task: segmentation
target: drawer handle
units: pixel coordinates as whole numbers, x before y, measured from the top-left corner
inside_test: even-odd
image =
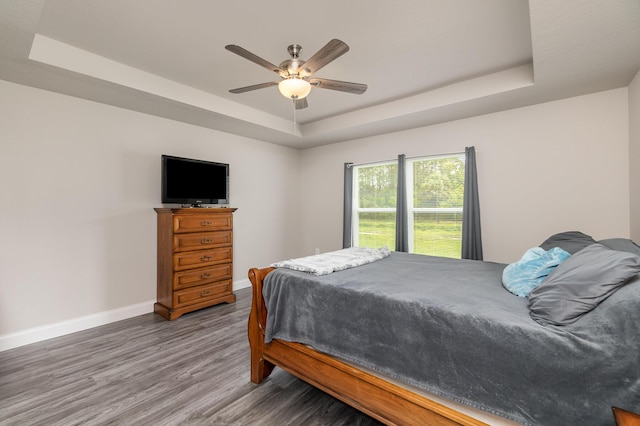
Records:
[[[212,275],[210,273],[206,272],[200,275],[201,280],[202,279],[210,278]]]
[[[209,290],[204,290],[199,293],[201,298],[202,297],[207,296],[211,294],[211,291]]]
[[[203,262],[206,262],[212,259],[210,256],[204,255],[206,256],[203,256],[199,259]]]
[[[207,238],[202,238],[200,241],[201,244],[209,244],[213,241],[211,239]]]
[[[204,220],[200,222],[200,225],[203,226],[211,226],[212,224],[212,222],[207,220]]]

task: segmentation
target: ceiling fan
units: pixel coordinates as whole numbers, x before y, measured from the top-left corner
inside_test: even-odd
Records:
[[[237,45],[226,45],[226,49],[267,69],[280,75],[281,80],[253,85],[230,90],[231,93],[242,93],[277,85],[282,95],[293,100],[296,109],[302,109],[308,107],[306,97],[310,92],[312,87],[334,90],[356,94],[362,94],[368,89],[366,84],[357,83],[312,77],[313,74],[332,61],[338,58],[349,50],[348,45],[340,40],[334,38],[306,61],[299,58],[302,47],[297,44],[290,45],[287,50],[291,58],[282,62],[277,66],[267,61]]]

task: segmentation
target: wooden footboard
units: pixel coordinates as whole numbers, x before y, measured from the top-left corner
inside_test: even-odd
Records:
[[[253,287],[253,298],[248,327],[248,332],[251,351],[251,381],[258,384],[269,376],[275,365],[361,411],[386,424],[393,425],[484,425],[487,424],[412,391],[303,345],[276,339],[269,343],[264,342],[267,312],[262,293],[263,280],[274,268],[259,269],[255,267],[249,271],[249,278]]]

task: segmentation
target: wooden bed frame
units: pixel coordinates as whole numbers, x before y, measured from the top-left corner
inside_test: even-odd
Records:
[[[269,343],[264,343],[267,311],[262,292],[264,277],[275,268],[251,268],[248,275],[254,289],[248,327],[248,334],[251,351],[251,382],[258,384],[268,377],[273,369],[277,366],[372,417],[386,424],[393,425],[488,425],[481,421],[410,390],[301,344],[283,341],[276,339]]]

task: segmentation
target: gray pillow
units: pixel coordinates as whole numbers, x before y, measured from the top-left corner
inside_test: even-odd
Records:
[[[607,239],[598,241],[598,243],[603,245],[613,250],[622,251],[634,254],[640,256],[640,247],[631,240],[622,238],[611,238]]]
[[[530,315],[534,320],[543,325],[566,325],[574,322],[612,294],[632,277],[640,272],[640,256],[625,252],[611,250],[599,244],[592,244],[573,255],[562,263],[537,287],[529,293],[529,301]]]
[[[571,254],[573,254],[586,247],[596,242],[592,237],[579,231],[568,231],[553,235],[539,245],[540,247],[547,251],[555,247],[559,247]]]

